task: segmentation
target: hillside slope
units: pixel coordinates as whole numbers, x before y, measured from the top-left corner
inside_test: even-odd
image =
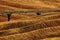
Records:
[[[6,14],[0,14],[0,40],[60,40],[60,12],[55,12],[57,13],[53,12],[51,13],[45,13],[43,14],[42,12],[42,14],[38,16],[34,13],[28,14],[30,13],[26,14],[12,14],[11,19],[10,17],[10,21],[9,22]],[[60,9],[60,0],[0,0],[0,11],[4,10],[8,10],[12,11],[17,10],[30,10],[28,9],[36,10],[49,9]]]

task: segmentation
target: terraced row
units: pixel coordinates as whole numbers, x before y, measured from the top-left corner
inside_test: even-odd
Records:
[[[9,40],[7,39],[12,40],[18,40],[16,39],[21,40],[34,40],[43,39],[47,37],[59,37],[60,35],[60,26],[58,26],[54,27],[44,28],[43,29],[35,30],[30,32],[19,34],[12,35],[8,36],[0,37],[0,40]]]
[[[19,28],[16,26],[16,28],[11,29],[13,26],[11,27],[11,25],[9,25],[10,27],[6,27],[5,28],[4,27],[1,29],[0,34],[2,38],[2,36],[9,36],[9,35],[21,34],[21,33],[27,33],[27,32],[34,31],[34,30],[43,29],[43,28],[49,28],[49,27],[60,26],[60,19],[59,19],[60,18],[59,15],[53,15],[53,16],[50,16],[48,17],[48,14],[47,17],[41,17],[44,18],[44,20],[39,20],[38,22],[36,21],[38,23],[32,24],[27,26],[27,25],[23,27],[20,27]],[[48,18],[52,18],[52,20],[51,19],[48,19]],[[58,17],[58,18],[55,18],[55,17]],[[45,20],[47,18],[48,20]],[[53,17],[53,18],[52,17]],[[33,22],[33,21],[32,22]],[[20,24],[20,23],[19,23]],[[18,25],[18,24],[17,24]],[[8,28],[8,29],[7,29]],[[2,29],[3,29],[3,30]]]
[[[35,30],[46,28],[54,26],[60,26],[60,19],[55,19],[57,20],[49,20],[41,23],[41,22],[34,24],[22,27],[10,29],[6,30],[8,29],[4,30],[1,30],[0,32],[0,36],[4,36],[5,34],[5,36],[17,34],[22,33],[29,32]]]
[[[24,26],[27,25],[25,26],[32,24],[33,23],[39,23],[37,22],[43,23],[41,22],[42,20],[45,21],[55,19],[57,19],[58,16],[58,20],[60,15],[60,14],[56,15],[52,15],[52,16],[47,15],[47,17],[43,16],[45,17],[41,16],[35,17],[38,19],[34,20],[36,19],[31,19],[30,21],[32,22],[28,22],[29,20],[25,22],[27,22],[28,23],[24,23],[24,19],[23,21],[15,21],[17,22],[13,21],[0,23],[1,24],[3,25],[0,25],[0,29],[2,29],[6,28],[4,29],[9,28],[7,29],[12,28],[14,28],[15,26],[15,28]],[[48,18],[48,16],[49,16],[49,17]],[[26,20],[27,20],[27,19],[26,18]],[[34,21],[35,21],[36,22],[34,22]],[[29,23],[30,23],[31,24],[29,24]]]

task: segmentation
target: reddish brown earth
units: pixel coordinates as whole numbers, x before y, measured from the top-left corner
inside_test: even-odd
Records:
[[[12,14],[11,19],[10,17],[10,21],[8,21],[8,18],[6,14],[0,14],[0,40],[60,40],[60,12],[55,12],[57,13],[53,12],[51,13],[45,13],[43,14],[42,12],[42,14],[38,16],[34,13],[29,14],[31,13],[25,14]],[[12,11],[17,10],[30,10],[28,9],[36,10],[49,9],[60,9],[60,0],[0,0],[0,11],[4,10],[8,10]]]

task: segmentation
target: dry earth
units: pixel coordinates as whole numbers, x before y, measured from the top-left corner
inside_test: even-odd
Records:
[[[36,15],[35,13],[31,13],[30,15],[30,13],[26,14],[12,14],[11,19],[10,17],[10,21],[8,21],[8,18],[6,14],[0,14],[0,40],[60,40],[60,12],[55,12],[57,13],[53,12],[51,13],[44,13],[43,15],[43,13],[40,15]],[[60,0],[0,0],[0,11],[4,10],[8,10],[12,11],[17,10],[31,10],[29,9],[36,10],[40,10],[47,9],[45,10],[50,9],[60,9]]]

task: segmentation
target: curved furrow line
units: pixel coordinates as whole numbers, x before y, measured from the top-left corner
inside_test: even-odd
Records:
[[[31,18],[29,19],[33,18],[22,14],[12,14],[11,17],[11,19],[15,19],[26,18],[28,19]],[[1,14],[0,16],[7,18],[9,17],[5,14]]]
[[[19,21],[15,22],[7,22],[0,26],[0,29],[6,28],[4,29],[16,28],[29,25],[35,23],[41,22],[42,23],[41,21],[43,20],[46,21],[56,19],[59,19],[60,15],[55,15],[57,16],[53,15],[51,16],[47,17],[49,16],[45,17],[40,17],[44,19],[39,19],[39,18],[36,20],[31,20],[31,22],[29,22],[25,23],[20,21],[19,23]],[[59,18],[57,18],[57,17],[58,17]],[[24,21],[24,20],[23,19],[23,21]],[[37,20],[38,20],[38,21],[37,22]],[[35,21],[35,22],[34,23],[34,21]]]
[[[15,20],[26,20],[27,19],[28,20],[33,18],[28,16],[22,15],[21,15],[17,14],[19,15],[15,14],[10,17],[10,21]],[[4,22],[8,21],[7,15],[3,15],[3,13],[0,17],[0,22]],[[3,20],[3,18],[4,18],[4,19]]]
[[[45,1],[53,3],[60,3],[60,0],[39,0],[43,2]]]
[[[1,5],[0,3],[0,11],[3,10],[11,10],[9,11],[14,10],[20,10],[18,8],[10,7],[5,5]]]
[[[41,40],[60,40],[60,37],[52,37],[50,38],[46,38]]]
[[[60,14],[56,14],[52,15],[54,14],[50,15],[43,16],[41,15],[35,17],[38,19],[41,19],[42,17],[42,20],[46,20],[44,21],[56,19],[60,19]],[[37,18],[37,17],[38,17],[39,18]]]
[[[3,22],[0,23],[0,30],[4,28],[7,29],[16,28],[25,26],[30,25],[36,23],[37,23],[41,20],[38,19],[34,20],[36,19],[32,19],[30,20],[21,20],[15,21],[17,20],[13,21],[15,20],[7,22],[5,22],[1,23]],[[38,20],[38,21],[37,22],[37,20]]]
[[[60,14],[60,12],[51,12],[53,13],[49,12],[51,13],[41,13],[42,16],[53,15]]]
[[[24,1],[22,2],[20,1],[18,4],[17,2],[7,1],[6,0],[4,1],[4,0],[2,0],[0,1],[0,4],[2,4],[2,5],[7,5],[7,6],[15,7],[15,8],[23,8],[23,9],[34,9],[35,11],[36,9],[39,10],[39,9],[58,9],[58,7],[57,6],[48,5],[43,3],[43,2],[38,2],[38,1],[36,3],[34,3],[35,1],[32,4],[31,3],[29,4],[29,1],[28,4],[27,3],[24,3]],[[35,4],[38,4],[38,5],[35,5]],[[42,3],[42,6],[41,6]],[[27,1],[26,2],[27,2]],[[4,2],[4,3],[3,2]]]
[[[37,16],[34,15],[34,17],[31,17],[31,16],[25,16],[23,19],[20,15],[13,16],[11,17],[11,21],[8,22],[2,22],[0,23],[0,40],[40,40],[40,39],[51,38],[51,37],[60,37],[60,13],[43,13],[41,15]],[[20,7],[21,9],[33,9],[36,10],[36,9],[42,9],[42,8],[58,8],[58,6],[57,6],[55,4],[54,5],[52,4],[51,7],[47,4],[46,5],[44,4],[46,2],[42,3],[43,5],[41,7],[40,6],[38,7],[38,6],[34,6],[34,5],[26,5],[21,3],[15,3],[16,2],[4,1],[4,0],[2,0],[0,1],[0,7],[1,9],[0,10],[20,10]],[[21,20],[18,18],[18,16],[22,18]],[[15,17],[16,17],[16,19],[18,19],[18,20],[15,20]],[[28,17],[27,19],[26,17]],[[12,20],[14,18],[14,20]],[[44,7],[43,6],[44,5]],[[41,2],[42,2],[42,1]],[[4,3],[3,3],[4,2]],[[52,2],[51,3],[52,3]],[[19,9],[18,8],[19,8]],[[1,18],[2,19],[2,18]],[[24,20],[23,20],[24,19]],[[3,20],[2,21],[3,21]]]
[[[24,15],[20,15],[16,14],[18,15],[13,15],[11,16],[11,20],[19,20],[20,19],[21,20],[26,19],[27,16],[27,19],[31,19],[34,18],[32,19],[39,17],[35,15],[36,16],[32,17]],[[40,15],[45,18],[46,16],[46,19],[52,19],[59,18],[59,16],[60,14],[56,15],[57,14],[52,15],[54,14],[50,15],[48,15],[44,16]],[[4,17],[6,16],[2,15],[0,16],[4,16]],[[16,18],[16,16],[17,16],[17,17]],[[24,16],[24,17],[23,18],[23,16]],[[48,17],[47,18],[47,16],[48,16]],[[52,18],[52,16],[53,16],[53,17]],[[20,17],[20,18],[19,19],[19,17]],[[2,19],[1,18],[1,20],[2,20]],[[5,20],[6,20],[6,19],[5,18]]]
[[[53,15],[48,15],[44,16],[40,15],[43,17],[47,17],[51,16],[60,15],[60,14],[55,14]]]
[[[48,28],[49,27],[60,26],[60,19],[56,20],[52,20],[46,21],[41,23],[41,22],[31,25],[30,25],[23,27],[11,29],[5,30],[1,30],[0,32],[0,36],[5,36],[17,34],[22,33],[28,32],[39,29]]]
[[[43,16],[41,17],[47,20],[59,19],[60,17],[59,13],[58,15],[54,15],[48,16],[49,15],[45,16]]]
[[[43,28],[44,29],[35,30],[30,32],[19,34],[12,35],[1,37],[0,36],[0,40],[9,40],[7,39],[12,40],[18,40],[16,39],[21,40],[34,40],[47,38],[52,37],[59,37],[60,35],[60,26],[55,26],[55,27]]]
[[[0,4],[5,5],[6,5],[17,8],[29,9],[42,9],[40,8],[37,7],[37,8],[33,6],[24,5],[22,4],[14,3],[6,1],[2,1],[2,0],[0,2]]]

